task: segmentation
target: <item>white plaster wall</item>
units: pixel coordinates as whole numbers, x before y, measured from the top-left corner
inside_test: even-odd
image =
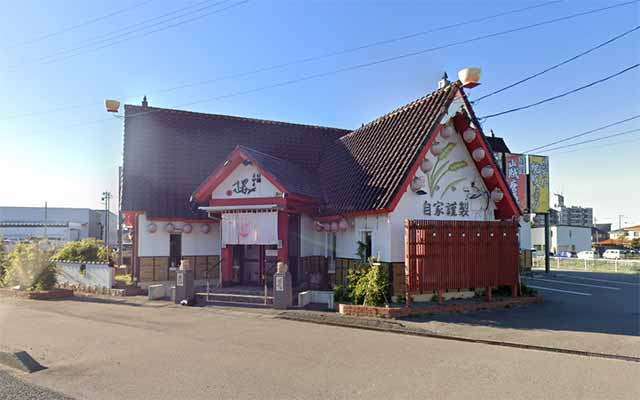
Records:
[[[521,217],[520,222],[519,232],[518,233],[519,237],[520,249],[523,250],[528,250],[533,248],[532,243],[532,233],[531,222],[525,222]]]
[[[448,165],[458,162],[465,162],[466,166],[456,170],[448,172],[440,181],[439,188],[430,193],[428,183],[424,189],[427,194],[416,194],[409,186],[402,196],[396,208],[390,215],[389,233],[390,241],[390,256],[391,262],[404,262],[404,224],[406,219],[450,220],[485,221],[494,220],[495,205],[488,195],[486,187],[470,155],[459,134],[455,133],[450,137],[446,139],[440,136],[435,140],[442,146],[451,143],[455,145],[445,160],[450,160]],[[461,216],[457,207],[455,216],[445,214],[438,216],[434,215],[434,204],[439,201],[445,204],[452,203],[469,202],[469,216]],[[426,158],[432,161],[433,167],[432,171],[442,165],[443,160],[436,165],[437,158],[430,150]],[[425,202],[429,202],[431,206],[431,215],[425,215]],[[471,198],[473,193],[486,193],[475,199]],[[463,179],[446,191],[448,184]],[[415,176],[425,176],[420,167]],[[472,189],[472,182],[476,189]]]
[[[258,170],[252,164],[248,165],[240,164],[234,170],[224,181],[213,190],[212,194],[212,198],[217,199],[257,198],[264,197],[275,197],[277,191],[279,191],[266,177],[262,176],[260,182],[255,184],[255,191],[247,194],[238,193],[234,193],[233,190],[235,182],[248,179],[247,187],[252,188],[252,179],[255,174],[259,174]],[[231,189],[231,195],[226,194]]]
[[[545,243],[544,232],[544,227],[534,227],[536,228],[531,228],[531,236],[532,248],[536,247],[537,246],[542,246],[539,248],[543,248]],[[553,247],[553,243],[551,242],[550,241],[551,247]]]
[[[313,218],[307,215],[301,215],[301,257],[314,256],[326,256],[326,252],[325,248],[326,242],[326,233],[316,231]]]
[[[170,256],[170,251],[169,246],[170,234],[165,231],[165,226],[170,222],[177,228],[181,228],[185,223],[181,221],[149,221],[144,214],[139,216],[138,224],[139,228],[138,238],[139,242],[138,247],[138,256],[142,257],[153,256]],[[182,256],[209,255],[220,255],[220,233],[218,221],[212,220],[209,224],[211,228],[208,234],[202,233],[201,228],[202,223],[191,223],[193,228],[191,233],[182,233]],[[157,224],[157,231],[154,233],[149,233],[147,227],[150,222]]]
[[[371,231],[372,241],[372,255],[379,258],[382,262],[391,262],[390,247],[390,223],[388,214],[381,214],[379,215],[360,216],[348,219],[349,227],[346,231],[337,233],[337,243],[336,254],[338,258],[349,258],[353,259],[357,258],[357,242],[362,239],[362,231]]]
[[[65,283],[73,285],[81,285],[95,287],[102,287],[111,288],[113,285],[115,270],[106,264],[82,263],[78,262],[72,262],[56,261],[57,281],[59,283]],[[83,277],[80,271],[81,264],[84,264],[86,268],[86,272]]]

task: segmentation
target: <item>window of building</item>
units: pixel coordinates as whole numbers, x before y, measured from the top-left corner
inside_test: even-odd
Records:
[[[182,234],[170,234],[170,267],[175,268],[179,268],[180,264],[182,253],[181,255]]]
[[[361,236],[361,241],[364,245],[364,250],[365,256],[367,260],[372,256],[372,232],[370,231],[362,231]]]

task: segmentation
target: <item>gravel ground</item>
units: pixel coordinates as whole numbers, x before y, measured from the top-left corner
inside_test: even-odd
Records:
[[[5,400],[73,400],[72,398],[64,396],[55,392],[27,383],[12,375],[5,371],[0,370],[0,399]]]

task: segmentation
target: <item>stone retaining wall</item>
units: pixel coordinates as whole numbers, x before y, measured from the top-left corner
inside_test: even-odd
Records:
[[[364,317],[395,318],[399,318],[411,316],[444,314],[477,311],[481,310],[505,308],[515,306],[542,302],[543,298],[538,295],[533,297],[528,297],[512,298],[501,300],[495,300],[491,302],[474,302],[445,305],[402,307],[379,307],[345,304],[339,304],[338,310],[340,314],[344,315]]]

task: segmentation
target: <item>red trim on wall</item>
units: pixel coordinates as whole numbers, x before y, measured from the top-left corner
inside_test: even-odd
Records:
[[[250,206],[271,205],[286,206],[287,202],[286,199],[279,197],[262,197],[258,198],[241,198],[219,199],[209,199],[209,206]]]
[[[233,245],[228,245],[221,249],[221,255],[222,259],[221,268],[221,286],[229,285],[232,281],[233,275]]]
[[[396,194],[389,208],[388,207],[389,211],[393,211],[395,209],[401,198],[405,193],[411,181],[415,175],[423,159],[425,158],[428,151],[442,129],[443,125],[438,123],[438,126],[431,135],[431,136],[421,151],[418,157],[405,179],[400,189]]]
[[[288,263],[288,213],[285,211],[278,211],[277,221],[278,227],[278,239],[281,241],[282,245],[278,250],[278,260],[286,264]]]
[[[148,218],[148,220],[152,221],[173,222],[194,223],[212,223],[220,220],[218,219],[192,219],[172,218],[158,217],[154,217],[152,218]]]
[[[194,199],[198,204],[206,203],[207,199],[211,198],[211,194],[240,164],[246,160],[252,161],[252,163],[262,176],[273,184],[280,192],[288,194],[288,190],[267,172],[254,160],[243,152],[240,148],[236,148],[230,155],[226,163],[216,169],[199,187],[194,194]]]
[[[465,109],[464,122],[454,120],[454,124],[458,130],[458,124],[466,125],[465,130],[470,124],[472,119],[474,122],[476,135],[476,139],[468,144],[463,140],[470,154],[476,147],[469,147],[475,144],[479,145],[486,153],[485,159],[479,163],[475,162],[481,175],[481,169],[488,164],[494,168],[494,175],[488,179],[482,177],[490,193],[497,185],[504,194],[502,201],[496,204],[496,218],[501,219],[517,218],[521,216],[521,212],[512,194],[500,169],[496,163],[492,152],[489,148],[483,132],[473,113],[471,106],[468,101],[465,94],[462,90],[458,89],[458,93],[462,98],[465,105]],[[465,131],[459,131],[461,134]]]

